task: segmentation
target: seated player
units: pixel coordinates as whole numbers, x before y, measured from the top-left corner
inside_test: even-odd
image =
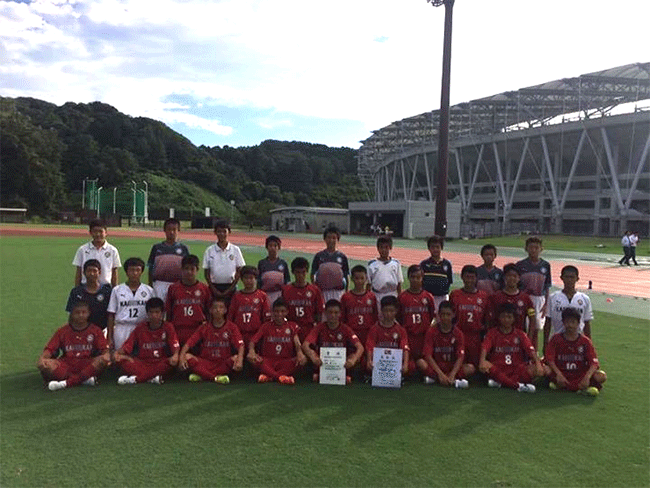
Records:
[[[115,352],[115,359],[122,371],[127,374],[118,378],[118,385],[124,385],[148,382],[155,384],[162,384],[164,376],[172,373],[178,363],[179,353],[179,345],[173,325],[169,322],[164,322],[164,304],[161,298],[153,297],[146,302],[147,320],[139,324],[128,338],[122,347]]]
[[[228,374],[232,371],[241,371],[243,367],[244,343],[240,331],[233,322],[226,320],[227,306],[227,301],[225,297],[218,297],[213,300],[210,310],[210,321],[201,325],[189,339],[182,348],[179,357],[179,369],[183,371],[190,370],[189,381],[208,381],[223,384],[231,383]],[[198,348],[197,355],[189,353],[190,349]]]
[[[453,306],[456,323],[456,327],[463,333],[466,357],[466,361],[478,368],[480,356],[481,344],[485,330],[485,314],[488,303],[488,294],[476,288],[477,278],[477,268],[472,265],[467,265],[462,268],[461,277],[464,287],[451,291],[449,300]]]
[[[435,301],[433,296],[427,291],[423,289],[423,283],[424,275],[420,265],[411,265],[407,271],[407,275],[409,282],[409,288],[400,294],[398,298],[400,310],[399,315],[399,322],[407,332],[409,345],[409,354],[411,361],[409,367],[409,373],[412,374],[416,372],[416,367],[415,362],[422,357],[425,334],[429,328],[435,316]]]
[[[480,371],[488,375],[488,386],[493,387],[505,386],[520,392],[535,393],[535,387],[532,382],[535,377],[544,375],[545,371],[530,340],[523,330],[514,327],[516,308],[513,304],[503,303],[497,311],[498,327],[489,329],[482,345],[479,367]]]
[[[165,241],[160,242],[153,245],[147,262],[149,282],[148,284],[154,288],[156,295],[165,302],[168,289],[172,284],[181,279],[182,275],[182,259],[190,254],[188,248],[182,243],[178,241],[178,235],[180,231],[181,225],[180,221],[175,218],[169,218],[164,221],[163,228],[165,235]]]
[[[465,378],[477,371],[472,364],[464,363],[465,358],[463,333],[453,324],[454,312],[452,304],[448,301],[442,301],[438,308],[438,321],[436,325],[428,329],[426,333],[423,350],[423,357],[417,361],[417,366],[424,375],[424,382],[428,384],[439,383],[444,386],[454,386],[458,388],[468,388],[469,384]]]
[[[75,303],[79,301],[84,301],[88,303],[90,307],[90,312],[89,323],[96,325],[103,330],[107,328],[107,309],[111,293],[111,286],[107,283],[102,284],[99,280],[101,273],[101,265],[99,261],[95,259],[88,259],[83,266],[83,274],[85,278],[85,284],[82,284],[72,289],[69,296],[66,308],[66,312],[71,312]]]
[[[295,323],[299,326],[298,332],[301,344],[311,330],[320,319],[324,306],[323,297],[319,288],[315,285],[306,281],[309,265],[308,261],[302,257],[297,257],[292,261],[291,266],[295,281],[287,285],[282,288],[282,298],[288,307],[288,320]]]
[[[342,322],[351,328],[357,335],[362,344],[365,342],[369,328],[378,321],[376,296],[374,292],[367,290],[367,275],[365,267],[361,265],[357,265],[352,268],[351,273],[351,277],[353,285],[353,289],[345,293],[340,300],[341,308]]]
[[[334,226],[330,226],[324,230],[323,237],[327,248],[315,254],[312,262],[311,281],[319,287],[325,300],[333,299],[340,300],[343,294],[348,288],[348,282],[349,268],[347,256],[337,249],[341,234],[340,230]]]
[[[173,284],[168,288],[166,302],[166,319],[173,324],[178,339],[181,346],[187,341],[198,328],[202,324],[207,320],[207,312],[210,306],[212,296],[209,287],[197,279],[199,268],[199,258],[195,255],[188,255],[181,260],[181,280]]]
[[[550,369],[549,376],[551,389],[559,388],[586,394],[592,396],[598,395],[602,385],[606,380],[606,373],[599,369],[599,363],[596,352],[590,339],[580,332],[581,313],[575,308],[565,308],[562,312],[562,319],[564,326],[564,331],[553,336],[548,344],[545,357]]]
[[[241,268],[241,280],[244,286],[242,290],[238,291],[232,296],[228,310],[228,320],[234,323],[240,331],[246,346],[263,323],[270,319],[270,309],[266,293],[256,288],[258,271],[255,267],[246,265]]]
[[[57,330],[46,346],[38,361],[37,366],[48,386],[49,390],[54,391],[83,384],[90,386],[95,386],[97,378],[110,362],[108,343],[99,327],[88,322],[90,314],[90,307],[87,302],[80,300],[73,305],[69,318],[69,322]]]
[[[286,320],[288,310],[287,305],[282,299],[278,299],[273,305],[272,320],[265,322],[252,338],[250,343],[247,357],[251,364],[260,371],[258,382],[263,383],[274,381],[284,384],[295,384],[294,374],[298,368],[306,365],[306,358],[303,354],[298,336],[298,325]],[[260,355],[256,352],[256,348],[259,344]]]
[[[288,284],[291,280],[289,272],[289,267],[286,262],[278,256],[281,246],[281,239],[275,235],[271,235],[266,238],[265,245],[268,254],[267,257],[258,262],[258,288],[265,292],[268,298],[269,306],[271,306],[275,300],[281,297],[283,285]]]
[[[341,322],[341,303],[332,299],[327,302],[325,306],[325,322],[319,324],[311,331],[301,346],[304,353],[311,361],[315,368],[320,368],[322,362],[319,356],[319,351],[321,347],[344,347],[348,350],[345,365],[347,371],[351,370],[359,361],[363,353],[364,349],[358,337],[350,327]],[[319,382],[319,373],[314,373],[313,380]],[[346,383],[351,383],[351,376],[346,375]]]
[[[375,347],[384,348],[402,349],[403,353],[402,364],[402,374],[407,374],[409,365],[409,349],[408,336],[406,330],[396,321],[399,305],[397,298],[391,295],[383,298],[380,303],[381,311],[380,318],[378,322],[372,326],[368,334],[365,347],[366,353],[366,369],[371,373],[374,366],[373,359],[373,352]]]

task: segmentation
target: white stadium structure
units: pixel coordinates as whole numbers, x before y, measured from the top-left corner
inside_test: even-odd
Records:
[[[550,82],[450,106],[450,144],[448,192],[449,207],[449,236],[491,235],[527,231],[531,232],[594,235],[618,235],[629,228],[648,236],[650,215],[650,63],[637,63]],[[362,143],[359,153],[358,174],[374,201],[350,203],[350,227],[352,232],[362,232],[378,222],[391,227],[398,236],[419,237],[433,233],[439,114],[436,110],[398,121],[376,131]]]

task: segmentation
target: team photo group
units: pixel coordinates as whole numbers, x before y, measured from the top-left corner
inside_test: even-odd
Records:
[[[254,266],[246,264],[240,248],[229,241],[231,229],[227,220],[217,220],[213,228],[217,241],[207,248],[201,260],[179,241],[180,222],[172,217],[164,222],[165,241],[153,245],[147,261],[131,256],[122,263],[118,250],[108,242],[105,222],[93,219],[88,226],[92,240],[80,247],[74,257],[75,283],[65,307],[70,319],[50,338],[36,364],[51,391],[82,385],[95,386],[104,369],[117,368],[119,385],[176,381],[228,383],[251,378],[260,383],[273,382],[290,385],[304,380],[330,384],[370,383],[374,386],[400,387],[404,380],[464,389],[479,384],[533,394],[540,385],[596,397],[606,379],[591,340],[592,307],[588,296],[575,288],[580,275],[576,266],[565,265],[560,273],[563,289],[551,294],[551,267],[542,257],[542,239],[530,236],[525,242],[526,259],[496,267],[497,248],[490,244],[483,246],[476,265],[465,265],[460,272],[462,287],[450,291],[453,280],[452,263],[443,257],[444,238],[433,236],[426,242],[431,257],[406,268],[407,282],[403,277],[402,263],[392,257],[392,237],[383,234],[376,239],[378,257],[366,265],[349,266],[347,257],[337,248],[342,235],[335,226],[323,230],[325,249],[315,254],[311,262],[298,256],[289,264],[280,257],[281,239],[271,234],[264,243],[268,255]],[[119,284],[119,269],[123,267],[127,280]],[[142,282],[146,270],[149,284]]]

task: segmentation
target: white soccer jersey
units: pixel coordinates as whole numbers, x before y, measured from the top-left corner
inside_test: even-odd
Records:
[[[390,294],[397,296],[397,286],[404,281],[400,262],[392,258],[385,262],[377,259],[368,262],[368,277],[373,291],[384,296]]]
[[[246,264],[239,247],[230,243],[223,249],[216,243],[207,248],[203,256],[202,268],[210,270],[210,278],[213,284],[231,284],[234,280],[237,268],[243,267]]]
[[[112,268],[119,268],[122,266],[119,253],[116,247],[105,241],[104,245],[98,249],[90,242],[80,246],[75,255],[72,264],[79,267],[83,270],[83,266],[85,262],[91,259],[97,259],[101,265],[101,273],[99,279],[100,283],[106,283],[111,284]],[[81,283],[85,285],[86,281],[85,276],[82,271]]]
[[[551,320],[552,324],[551,337],[556,334],[564,331],[564,326],[562,320],[562,311],[567,308],[574,308],[580,311],[581,315],[580,326],[580,332],[584,331],[584,322],[593,320],[592,306],[589,297],[584,293],[576,291],[576,292],[570,301],[566,294],[561,290],[552,294],[549,298],[546,310],[546,317]]]
[[[135,293],[134,293],[125,282],[112,289],[110,300],[107,311],[115,314],[115,324],[128,325],[136,325],[146,319],[146,310],[145,306],[147,301],[156,296],[153,288],[145,284],[141,283]]]

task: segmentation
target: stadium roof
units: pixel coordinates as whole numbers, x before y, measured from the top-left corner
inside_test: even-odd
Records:
[[[622,104],[650,99],[650,63],[637,63],[549,82],[450,106],[450,140],[500,133],[507,131],[525,129],[558,123],[557,117],[568,113],[584,119],[606,116],[614,108]],[[437,146],[439,122],[439,109],[401,120],[373,132],[372,136],[363,141],[359,153],[358,174],[364,184],[370,184],[373,174],[382,163],[405,149],[416,146]]]

